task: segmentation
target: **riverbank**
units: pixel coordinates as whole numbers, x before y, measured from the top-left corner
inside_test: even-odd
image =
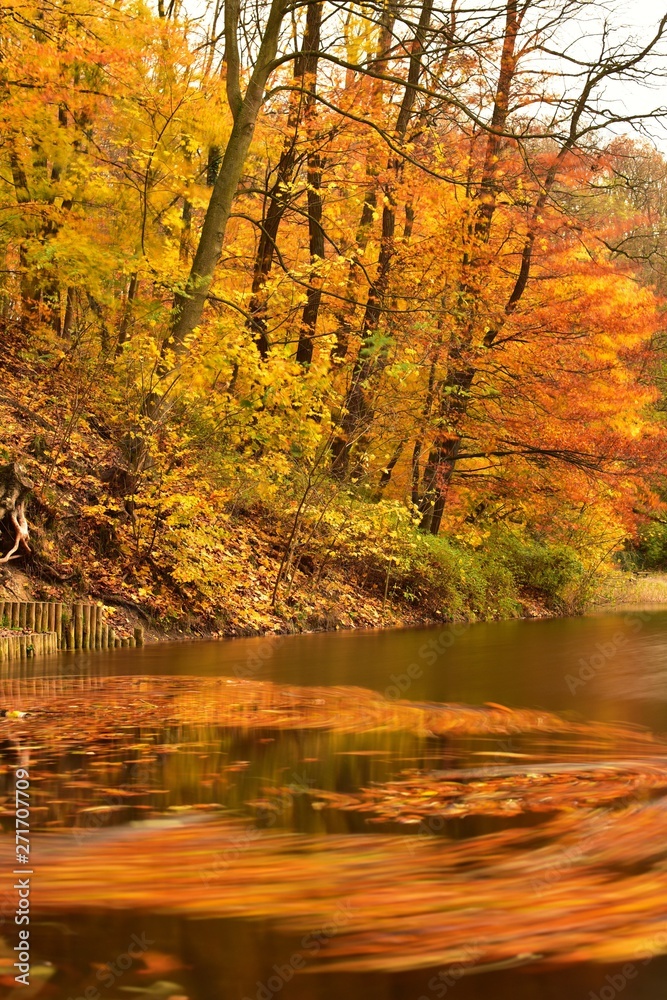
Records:
[[[612,607],[630,605],[667,605],[667,574],[653,573],[625,573],[617,572],[609,575],[601,581],[598,594],[595,603],[602,607]]]
[[[171,625],[164,625],[152,615],[149,609],[122,607],[109,600],[103,603],[106,616],[121,634],[130,634],[138,627],[143,627],[146,642],[165,642],[193,638],[226,638],[272,634],[291,634],[301,632],[326,632],[359,628],[388,628],[418,626],[436,624],[444,619],[436,614],[432,617],[417,614],[401,613],[401,609],[388,605],[383,608],[381,602],[368,600],[364,607],[346,614],[331,608],[328,615],[322,611],[318,617],[308,623],[311,627],[297,627],[293,619],[282,618],[277,614],[263,616],[266,622],[265,627],[250,625],[244,617],[224,628],[215,628],[207,617],[197,618],[188,614],[187,620]],[[0,600],[9,592],[4,588],[0,587]],[[83,595],[81,601],[96,599]],[[0,636],[11,633],[0,629]],[[252,612],[253,621],[258,617],[257,612]],[[24,588],[23,593],[31,593]]]
[[[536,541],[516,533],[501,530],[477,548],[460,541],[425,536],[409,524],[381,539],[370,529],[352,545],[345,540],[335,549],[329,536],[307,538],[295,552],[290,552],[290,520],[264,504],[235,512],[228,520],[225,546],[217,550],[214,564],[191,579],[181,580],[176,568],[99,556],[100,539],[91,527],[66,549],[62,535],[56,548],[54,536],[68,529],[65,519],[55,526],[40,514],[40,502],[33,503],[34,539],[32,552],[0,568],[0,601],[94,602],[104,606],[109,625],[122,637],[141,625],[148,643],[202,637],[229,637],[374,628],[415,627],[451,621],[468,622],[577,615],[593,604],[667,603],[667,577],[641,577],[615,572],[592,581],[573,550]],[[78,508],[85,525],[85,506]]]
[[[120,443],[127,434],[107,393],[81,392],[72,411],[58,407],[66,399],[79,369],[34,353],[34,345],[5,338],[0,418],[3,434],[0,456],[9,504],[0,523],[0,558],[18,545],[10,563],[0,564],[0,599],[71,603],[95,601],[109,608],[110,623],[121,633],[142,624],[148,641],[199,636],[232,636],[423,625],[445,621],[482,621],[579,613],[591,598],[588,566],[599,563],[602,544],[552,518],[536,524],[527,510],[513,510],[512,519],[482,505],[470,510],[455,491],[438,537],[421,530],[419,513],[403,483],[379,492],[367,482],[343,481],[321,469],[315,480],[305,475],[303,462],[278,461],[259,447],[248,457],[232,446],[224,454],[205,441],[174,456],[169,473],[150,463],[139,472],[129,468]],[[11,517],[12,496],[18,488],[29,534],[28,548],[17,535]]]
[[[273,607],[261,589],[254,601],[246,589],[222,596],[225,603],[221,608],[227,620],[222,622],[207,614],[196,615],[185,611],[179,621],[166,621],[150,603],[132,605],[128,595],[117,595],[124,603],[117,603],[112,593],[100,599],[99,592],[77,596],[79,600],[102,601],[108,617],[120,631],[130,634],[137,625],[144,628],[146,642],[176,641],[188,638],[240,637],[267,634],[287,634],[373,628],[411,627],[437,624],[447,619],[442,611],[431,606],[417,607],[364,590],[348,580],[334,579],[324,592],[300,592],[289,604]],[[51,598],[63,599],[66,588],[45,587],[43,583],[20,571],[8,571],[0,587],[0,600],[41,600],[46,590]],[[548,617],[550,612],[533,600],[525,609],[525,617]]]
[[[554,603],[554,596],[533,586],[522,586],[510,572],[505,573],[500,587],[487,567],[489,579],[480,573],[474,558],[458,570],[467,578],[464,586],[454,575],[439,586],[427,577],[430,567],[425,565],[422,578],[415,572],[408,583],[391,561],[382,571],[369,560],[349,560],[343,564],[333,559],[325,575],[318,574],[309,560],[296,567],[287,582],[286,594],[273,602],[272,589],[281,560],[275,525],[263,532],[255,525],[251,539],[242,527],[230,541],[230,551],[236,550],[238,561],[231,587],[219,587],[217,604],[197,607],[184,602],[179,615],[145,588],[133,587],[127,582],[104,585],[87,573],[86,590],[42,579],[34,568],[9,565],[0,569],[0,600],[29,601],[96,602],[104,606],[106,619],[120,635],[131,634],[138,625],[144,629],[146,643],[184,639],[323,632],[361,628],[388,628],[425,626],[450,621],[484,621],[517,618],[540,618],[576,612],[579,608]],[[253,557],[243,562],[240,555],[252,547]],[[100,563],[95,561],[91,565],[99,571]]]

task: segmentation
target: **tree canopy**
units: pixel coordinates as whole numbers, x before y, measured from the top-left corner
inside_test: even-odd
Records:
[[[666,163],[646,135],[665,115],[648,83],[659,74],[667,17],[631,35],[607,8],[577,0],[505,0],[490,5],[386,2],[211,3],[194,10],[180,4],[38,2],[5,4],[2,16],[0,185],[1,313],[9,376],[29,385],[12,396],[48,424],[35,435],[6,441],[7,459],[28,458],[44,518],[59,519],[77,494],[80,516],[106,543],[105,553],[136,590],[163,575],[200,603],[210,602],[222,580],[233,511],[258,505],[279,515],[282,548],[269,600],[285,597],[303,556],[326,568],[331,550],[380,552],[389,574],[431,534],[474,551],[499,533],[568,547],[572,557],[592,566],[660,510],[665,441],[661,391]]]

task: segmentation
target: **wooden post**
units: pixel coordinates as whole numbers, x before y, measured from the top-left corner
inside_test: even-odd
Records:
[[[99,605],[95,605],[96,610],[95,627],[95,648],[97,649],[101,648],[102,613],[102,609]]]
[[[75,649],[79,650],[82,649],[83,633],[83,609],[82,604],[78,603],[73,606],[74,628],[74,633]]]
[[[134,635],[136,646],[144,646],[144,630],[142,626],[138,626],[134,628]]]
[[[86,649],[90,649],[90,636],[91,614],[91,606],[88,604],[83,604],[83,631],[82,648]]]
[[[73,624],[70,620],[65,627],[65,634],[66,648],[69,650],[73,650],[75,647],[74,642],[75,644],[74,628]]]
[[[36,631],[36,603],[32,601],[27,604],[26,626],[32,631]]]
[[[4,623],[6,602],[0,599],[0,627],[2,627]]]
[[[19,602],[19,627],[25,628],[26,624],[26,618],[27,606],[26,602]]]
[[[120,648],[122,645],[122,641],[120,637],[116,635],[114,643],[115,647],[116,648]]]
[[[48,631],[52,633],[56,631],[56,604],[53,602],[49,602],[48,606]]]
[[[38,632],[42,631],[43,605],[39,602],[36,602],[34,606],[34,612],[35,616],[34,625],[34,631]]]
[[[56,603],[55,608],[55,630],[57,637],[57,644],[58,648],[62,648],[63,644],[63,607],[62,603]]]
[[[81,649],[88,649],[88,637],[90,634],[90,604],[81,604],[81,612],[83,616],[83,623],[81,631]]]
[[[11,604],[11,618],[10,623],[12,628],[17,628],[19,625],[19,602],[13,601]]]
[[[121,644],[122,648],[126,648],[129,647],[129,639],[125,637],[121,639]]]

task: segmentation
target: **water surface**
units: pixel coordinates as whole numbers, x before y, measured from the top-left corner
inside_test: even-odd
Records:
[[[303,685],[355,685],[416,702],[495,703],[554,711],[576,718],[644,725],[659,733],[667,730],[667,612],[636,609],[572,619],[519,621],[422,629],[354,632],[180,643],[58,656],[0,674],[4,701],[32,687],[59,692],[66,676],[80,678],[82,691],[107,674],[160,674],[237,677]],[[306,970],[314,958],[312,942],[282,934],[261,921],[199,920],[105,912],[102,900],[98,917],[41,923],[34,929],[35,963],[52,962],[58,969],[42,989],[45,1000],[88,995],[86,1000],[184,996],[197,1000],[258,1000],[322,998],[436,1000],[453,995],[461,1000],[550,998],[612,1000],[621,991],[628,1000],[658,1000],[667,966],[663,958],[636,964],[632,978],[613,967],[586,965],[542,974],[529,967],[460,977],[446,966],[417,973],[340,975]],[[263,825],[267,818],[267,795],[275,826],[316,834],[368,832],[370,849],[373,832],[358,815],[313,812],[306,794],[272,798],[271,789],[315,787],[346,791],[393,777],[407,767],[448,768],[469,764],[469,752],[497,754],[489,763],[525,749],[525,741],[436,742],[406,734],[281,733],[258,741],[247,734],[192,728],[121,734],[95,762],[73,754],[44,762],[35,823],[71,825],[75,836],[166,811],[194,807],[221,809]],[[137,961],[116,977],[100,979],[99,968],[125,953],[132,935],[146,935],[161,958],[148,970]],[[493,821],[482,819],[451,825],[450,836],[471,836],[494,829]],[[290,959],[296,955],[307,972],[288,976]],[[3,757],[10,762],[17,749],[5,744]],[[148,744],[159,749],[148,757],[140,749]],[[29,993],[38,996],[39,975]],[[105,805],[114,807],[106,814],[94,811]],[[130,800],[120,792],[132,788]]]

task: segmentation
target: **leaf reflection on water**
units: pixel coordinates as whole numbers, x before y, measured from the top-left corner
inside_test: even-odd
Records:
[[[35,807],[48,810],[47,832],[33,834],[32,848],[39,861],[39,890],[33,901],[37,916],[94,913],[101,909],[212,918],[268,919],[287,932],[302,932],[331,920],[344,900],[350,915],[310,967],[354,971],[414,969],[452,962],[467,940],[479,942],[479,967],[515,962],[518,953],[550,966],[576,962],[632,961],[643,950],[656,954],[667,949],[664,897],[667,854],[667,745],[644,730],[627,726],[569,721],[546,712],[388,701],[362,688],[302,688],[226,678],[118,677],[23,694],[18,708],[35,710],[34,716],[5,722],[5,789],[14,768],[10,756],[29,752]],[[327,826],[313,801],[338,816],[350,812],[397,824],[468,815],[500,815],[503,828],[454,840],[445,822],[441,838],[350,831],[348,825]],[[498,751],[498,763],[479,766],[480,746],[509,735],[513,749]],[[80,818],[115,815],[120,821],[145,815],[153,821],[105,829]],[[302,832],[284,831],[288,810],[307,812],[314,825]],[[264,830],[228,812],[246,816],[251,802],[263,810]],[[0,845],[1,863],[10,865],[10,843],[5,837]],[[214,811],[214,818],[192,816],[196,806]],[[188,799],[193,787],[200,789],[201,801]],[[532,826],[519,823],[531,813]],[[523,763],[508,763],[506,753]]]

